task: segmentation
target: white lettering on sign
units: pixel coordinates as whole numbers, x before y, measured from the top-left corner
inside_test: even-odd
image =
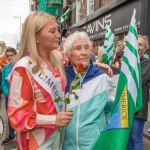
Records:
[[[100,18],[100,19],[93,22],[83,27],[84,31],[85,29],[87,33],[92,34],[99,31],[105,30],[106,26],[111,27],[112,23],[111,16],[111,14],[110,14],[102,18]]]

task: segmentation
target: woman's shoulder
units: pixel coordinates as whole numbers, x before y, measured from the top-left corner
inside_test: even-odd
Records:
[[[19,66],[23,65],[22,66],[32,63],[33,60],[32,59],[30,56],[25,56],[21,58],[15,65],[21,65]]]
[[[148,58],[143,58],[140,63],[142,68],[145,67],[143,68],[147,67],[150,67],[150,59]]]
[[[32,62],[29,56],[24,56],[26,57],[23,57],[14,65],[12,70],[11,73],[12,74],[18,74],[20,76],[26,76],[27,72],[28,69],[26,68],[28,68],[31,63],[32,65]]]

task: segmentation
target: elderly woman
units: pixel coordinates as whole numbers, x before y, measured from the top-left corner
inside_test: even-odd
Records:
[[[138,38],[139,52],[140,56],[140,60],[142,75],[142,90],[143,96],[142,94],[143,100],[143,106],[142,110],[141,110],[135,114],[135,115],[131,132],[128,145],[127,150],[143,150],[143,132],[145,121],[147,120],[148,114],[148,108],[149,94],[150,76],[150,60],[144,57],[145,52],[149,49],[149,44],[148,37],[141,35],[139,35]]]
[[[90,44],[90,40],[88,36],[85,32],[75,32],[69,36],[64,44],[64,49],[69,60],[71,64],[66,68],[67,84],[66,93],[69,93],[70,103],[67,105],[67,109],[71,109],[73,112],[73,117],[71,121],[68,126],[66,126],[64,135],[63,150],[91,150],[96,142],[101,133],[104,129],[109,120],[111,108],[112,108],[112,102],[108,95],[111,89],[111,83],[110,79],[106,73],[99,68],[92,64],[91,65],[89,60],[90,56],[90,50],[89,46]],[[76,90],[71,91],[76,94],[70,94],[70,88],[72,85],[75,77],[79,76],[78,77],[80,89],[79,86]],[[82,66],[80,72],[77,70],[78,66]]]

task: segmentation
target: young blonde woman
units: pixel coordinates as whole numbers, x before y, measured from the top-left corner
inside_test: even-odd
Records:
[[[8,109],[8,113],[9,117],[12,127],[16,130],[17,134],[16,141],[17,145],[17,149],[26,150],[59,150],[59,137],[58,127],[62,127],[67,125],[70,121],[72,117],[72,111],[62,112],[64,108],[63,103],[54,103],[56,98],[64,96],[64,91],[66,83],[66,80],[63,67],[61,60],[53,50],[58,48],[60,35],[58,31],[56,22],[54,17],[48,14],[40,12],[36,12],[29,15],[26,19],[23,27],[20,45],[20,49],[18,54],[14,62],[14,67],[10,79],[10,88]]]

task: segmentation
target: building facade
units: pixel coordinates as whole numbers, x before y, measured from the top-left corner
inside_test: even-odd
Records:
[[[66,36],[66,32],[71,32],[77,30],[85,30],[89,35],[91,40],[95,42],[98,46],[99,45],[103,44],[103,40],[105,35],[105,27],[108,26],[111,28],[114,33],[116,37],[116,40],[120,40],[128,33],[131,17],[134,9],[136,9],[136,16],[138,32],[140,34],[146,35],[150,38],[150,20],[149,16],[150,12],[150,0],[57,0],[60,4],[60,2],[64,4],[61,11],[63,13],[59,16],[63,16],[63,21],[58,21],[62,23],[60,23],[60,31],[62,34],[62,36]],[[57,2],[53,0],[30,0],[32,5],[34,6],[31,5],[32,10],[39,10],[39,7],[42,2],[46,7],[49,2]],[[69,8],[73,6],[72,5],[75,1],[76,3],[75,7],[74,7],[69,10]],[[62,15],[67,13],[66,17]],[[58,16],[59,20],[61,17]]]
[[[1,55],[5,52],[6,48],[6,43],[4,41],[0,41],[0,55]]]
[[[29,10],[30,12],[37,11],[38,11],[39,0],[29,0],[29,8],[30,6]]]
[[[149,29],[150,23],[149,15],[150,13],[150,1],[148,0],[77,0],[76,7],[71,13],[71,23],[72,25],[67,28],[67,29],[71,31],[80,30],[85,30],[89,35],[92,41],[95,41],[99,46],[105,35],[105,29],[106,25],[108,25],[116,35],[116,40],[120,40],[121,39],[128,33],[131,17],[133,13],[133,10],[136,9],[136,16],[138,31],[139,34],[143,34],[148,36],[149,38],[150,36],[150,27]]]

